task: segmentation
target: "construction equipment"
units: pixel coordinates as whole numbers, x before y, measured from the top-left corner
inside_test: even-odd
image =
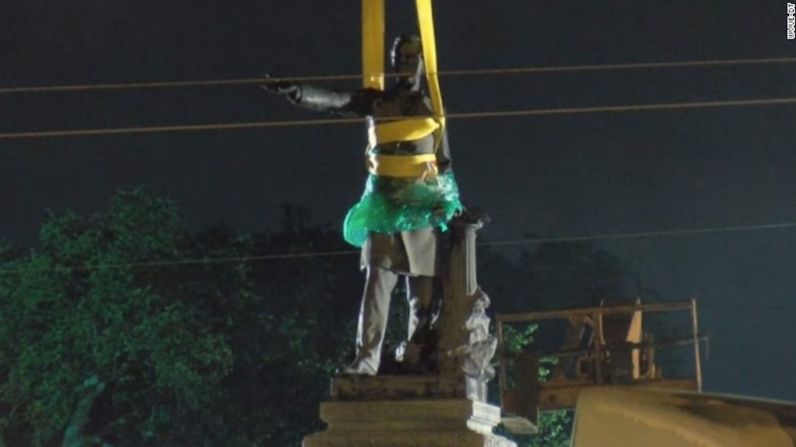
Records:
[[[701,364],[696,301],[692,299],[686,301],[642,304],[638,301],[629,304],[615,301],[604,301],[597,307],[533,312],[520,314],[502,314],[497,316],[498,339],[501,347],[500,374],[501,405],[504,415],[503,422],[510,431],[519,434],[531,434],[536,432],[539,411],[574,408],[582,390],[610,386],[645,386],[673,390],[688,390],[701,391]],[[516,353],[507,353],[505,335],[507,324],[543,322],[547,320],[564,320],[567,324],[563,345],[555,352],[541,353],[533,346]],[[655,339],[652,333],[644,330],[643,316],[650,313],[688,311],[690,318],[690,335],[681,339]],[[693,350],[693,376],[681,378],[664,378],[661,367],[655,361],[656,350],[676,346],[687,346]],[[539,375],[540,360],[550,358],[559,359],[551,368],[549,377],[543,378]]]
[[[766,447],[796,447],[796,405],[783,402],[687,392],[609,386],[588,389],[581,392],[577,404],[572,435],[572,447]]]

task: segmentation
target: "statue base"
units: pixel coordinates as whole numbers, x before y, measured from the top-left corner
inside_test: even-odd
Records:
[[[351,400],[392,400],[415,399],[454,399],[466,396],[466,384],[462,377],[453,378],[436,375],[389,375],[361,376],[354,375],[336,377],[331,382],[330,397],[334,400],[346,401]]]
[[[515,443],[505,438],[493,434],[492,429],[502,420],[499,407],[466,399],[402,399],[380,400],[332,401],[321,403],[320,417],[328,426],[327,430],[305,437],[302,447],[494,447],[516,447]]]

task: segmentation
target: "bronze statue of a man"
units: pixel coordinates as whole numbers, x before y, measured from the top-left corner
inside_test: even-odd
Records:
[[[441,246],[440,231],[445,230],[447,222],[462,209],[451,167],[451,160],[444,127],[433,121],[431,103],[422,86],[424,67],[420,37],[405,34],[395,40],[391,53],[391,65],[397,80],[385,91],[368,88],[350,91],[325,89],[301,83],[275,82],[264,85],[265,90],[285,95],[294,103],[302,107],[344,115],[368,117],[368,129],[371,142],[366,151],[369,173],[362,199],[350,209],[345,221],[344,234],[347,241],[361,248],[361,268],[366,271],[366,280],[359,318],[355,360],[341,371],[345,374],[374,375],[378,372],[388,316],[391,293],[401,276],[405,277],[407,294],[410,309],[407,339],[410,352],[417,352],[418,340],[430,330],[435,318],[433,301],[434,277],[440,270]],[[406,132],[400,139],[378,136],[380,123],[396,123],[399,128],[402,123],[430,122],[433,130],[426,132]]]

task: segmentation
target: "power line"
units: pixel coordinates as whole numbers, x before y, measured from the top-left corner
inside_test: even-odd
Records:
[[[730,311],[764,310],[777,311],[796,309],[796,306],[792,305],[777,305],[774,304],[770,305],[700,305],[699,308],[702,309],[718,309]]]
[[[780,58],[721,59],[716,60],[681,61],[629,63],[615,64],[600,64],[564,66],[528,67],[469,70],[453,70],[440,72],[440,76],[453,76],[496,74],[521,74],[544,73],[589,71],[624,70],[634,69],[667,68],[744,65],[790,63],[796,62],[796,57],[782,57]]]
[[[645,232],[612,233],[588,236],[529,238],[478,243],[477,246],[497,246],[535,245],[546,243],[559,243],[608,240],[692,235],[718,233],[796,228],[796,222],[738,226],[697,228],[693,229],[651,231]],[[190,265],[200,265],[221,264],[237,262],[251,262],[273,260],[304,259],[310,258],[355,255],[361,253],[358,249],[329,251],[272,254],[229,257],[208,257],[187,259],[172,261],[158,261],[110,264],[103,265],[102,268],[121,268],[125,267],[136,268]],[[91,270],[99,267],[91,265],[79,265],[66,268],[73,270]],[[18,273],[32,269],[6,269],[0,270],[0,274]]]
[[[183,81],[166,81],[86,84],[51,86],[28,86],[0,88],[0,94],[42,93],[53,92],[75,92],[107,90],[152,89],[196,87],[225,86],[260,84],[276,82],[302,82],[356,80],[361,79],[361,74],[296,76],[279,78],[269,77],[255,77],[249,78]],[[492,75],[533,74],[542,73],[599,71],[663,68],[676,68],[744,65],[775,64],[792,63],[796,62],[796,57],[729,59],[684,61],[627,63],[617,64],[604,64],[527,67],[481,69],[466,69],[441,71],[437,74],[442,77]],[[402,74],[388,73],[385,77],[398,77]]]
[[[221,123],[186,125],[156,126],[119,128],[91,129],[23,132],[7,133],[0,133],[0,140],[26,139],[33,138],[71,137],[99,136],[127,134],[167,133],[212,130],[225,130],[246,129],[288,127],[319,125],[329,125],[359,123],[364,122],[364,118],[330,118],[328,119],[296,120],[232,123]]]
[[[677,236],[749,231],[796,228],[796,222],[792,223],[785,223],[739,226],[698,228],[694,229],[669,230],[629,233],[607,234],[588,236],[553,237],[543,238],[531,238],[489,242],[481,245],[496,246],[504,246],[530,244],[591,241],[658,237]]]
[[[326,119],[317,119],[231,123],[219,123],[184,125],[91,129],[64,130],[0,133],[0,140],[9,140],[41,138],[105,136],[109,135],[190,132],[212,130],[224,130],[269,128],[347,124],[365,122],[365,118],[330,118]],[[796,103],[796,97],[783,97],[741,100],[709,101],[608,106],[542,109],[532,109],[505,111],[449,113],[444,116],[454,119],[469,119],[507,117],[564,115],[571,114],[633,112],[669,110],[677,110],[768,105],[786,105]],[[379,119],[379,121],[395,120],[400,118]]]

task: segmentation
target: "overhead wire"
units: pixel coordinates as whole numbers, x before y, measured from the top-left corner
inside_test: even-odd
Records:
[[[719,233],[765,230],[796,228],[796,222],[791,223],[782,223],[740,226],[716,227],[700,228],[676,230],[668,230],[628,233],[609,234],[578,236],[535,238],[529,238],[489,242],[482,245],[495,246],[504,246],[530,244],[571,242],[586,241],[599,241],[621,239],[676,236]]]
[[[342,74],[338,75],[320,75],[277,77],[265,76],[234,79],[215,79],[180,81],[167,81],[79,84],[71,85],[0,87],[0,94],[44,93],[53,92],[76,92],[106,90],[153,89],[196,87],[226,86],[273,83],[275,82],[303,82],[356,80],[361,79],[362,74]],[[682,61],[644,62],[630,63],[540,66],[478,69],[463,69],[439,71],[438,75],[442,77],[492,75],[507,75],[564,72],[599,71],[662,68],[704,67],[717,66],[750,65],[796,63],[796,57],[772,57],[770,58],[718,59]],[[406,75],[399,73],[387,73],[384,77],[398,77]]]
[[[77,136],[94,136],[122,134],[287,127],[314,125],[345,124],[363,122],[362,118],[333,118],[323,119],[162,126],[0,133],[0,140]],[[785,97],[744,100],[712,101],[543,109],[532,109],[509,111],[449,113],[446,118],[470,119],[479,118],[556,115],[586,113],[602,113],[766,105],[796,104],[796,98]],[[362,78],[358,75],[331,75],[204,80],[46,86],[6,87],[0,89],[0,94],[59,92],[74,92],[98,90],[119,90],[153,88],[169,88],[264,84],[274,82],[303,82],[352,80]],[[560,66],[525,67],[439,71],[439,76],[468,76],[641,69],[791,63],[796,62],[796,57],[729,59],[689,61]],[[790,228],[796,227],[796,223],[773,224],[707,228],[561,237],[530,238],[479,243],[478,246],[494,246],[501,247],[534,244],[658,237]],[[186,265],[199,265],[337,256],[358,254],[359,250],[341,250],[335,251],[273,254],[249,256],[187,259],[176,261],[159,261],[103,265],[104,268],[135,268]],[[744,309],[782,309],[786,306],[729,306],[706,306],[711,308]],[[67,268],[78,270],[90,270],[98,266],[82,265]],[[18,273],[27,269],[2,269],[0,274]],[[402,74],[387,74],[389,78]]]
[[[105,135],[190,132],[215,130],[252,129],[360,123],[365,122],[365,118],[329,118],[325,119],[313,119],[232,123],[217,123],[159,126],[40,131],[0,133],[0,140],[11,140],[41,138],[107,136]],[[449,119],[464,119],[541,116],[598,113],[611,113],[712,108],[750,106],[779,105],[796,104],[796,97],[754,99],[647,104],[537,109],[450,113],[443,115]],[[380,118],[375,121],[388,121],[400,118]]]
[[[477,243],[478,246],[493,246],[524,245],[548,243],[559,243],[629,238],[656,237],[729,232],[763,230],[792,228],[796,227],[796,222],[786,223],[741,226],[701,228],[693,229],[653,231],[632,233],[605,234],[592,236],[549,237],[545,238],[529,238],[513,240]],[[104,268],[134,268],[221,264],[226,263],[315,258],[320,257],[345,256],[359,254],[360,250],[339,250],[333,251],[272,254],[248,256],[195,258],[176,261],[158,261],[129,263],[107,264],[100,266]],[[777,311],[794,309],[794,306],[768,304],[752,305],[700,305],[702,309],[737,311],[752,310],[764,310]],[[87,271],[101,267],[93,265],[80,265],[69,267],[61,267],[68,270]],[[35,270],[30,268],[0,269],[0,275],[5,275]]]
[[[737,226],[721,226],[675,230],[667,230],[638,232],[612,233],[593,235],[557,237],[536,237],[499,241],[481,242],[476,245],[486,247],[491,246],[498,247],[527,245],[536,245],[546,243],[559,243],[661,237],[719,233],[784,229],[796,228],[796,222]],[[111,264],[103,264],[101,268],[136,268],[189,265],[202,265],[279,260],[287,260],[352,255],[359,254],[360,250],[336,250],[328,251],[270,254],[226,257],[207,257],[178,260],[169,260]],[[73,270],[91,270],[101,267],[89,264],[64,267]],[[19,273],[30,269],[4,269],[0,270],[0,274]]]
[[[777,305],[773,304],[765,305],[731,305],[733,304],[725,305],[711,305],[699,305],[700,309],[718,309],[732,311],[764,310],[777,311],[796,309],[796,306],[792,305]],[[748,317],[754,318],[754,316],[750,316]]]

